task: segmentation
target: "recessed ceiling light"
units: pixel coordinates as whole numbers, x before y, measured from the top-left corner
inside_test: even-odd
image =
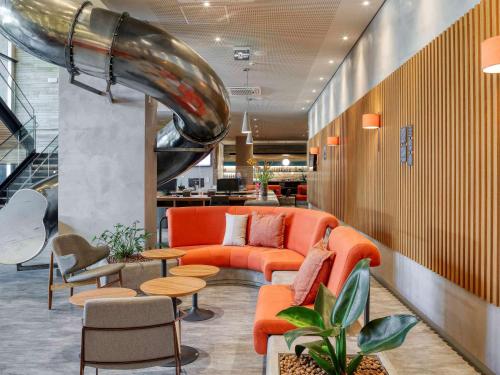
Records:
[[[220,42],[221,40],[221,38],[220,37],[216,37],[215,40],[216,42]]]
[[[254,118],[253,121],[258,121],[258,119],[256,118]]]
[[[348,36],[343,36],[343,38],[341,39],[345,40],[343,41],[348,40]]]
[[[324,80],[324,77],[320,77],[319,80],[322,81]]]
[[[364,6],[369,6],[370,5],[370,1],[365,1],[361,4]]]
[[[315,93],[316,93],[316,89],[313,89],[312,92]]]
[[[203,4],[205,7],[210,7],[210,2],[208,1],[204,1]]]
[[[310,100],[306,100],[306,103],[310,103],[311,101]]]
[[[302,107],[301,110],[305,110],[305,107]]]
[[[329,60],[329,64],[333,64],[335,62],[333,60]]]

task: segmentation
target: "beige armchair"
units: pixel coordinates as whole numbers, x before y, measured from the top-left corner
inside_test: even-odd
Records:
[[[82,331],[80,365],[80,375],[84,375],[85,367],[94,367],[98,375],[98,369],[137,369],[163,365],[170,360],[175,361],[177,375],[181,374],[181,366],[175,316],[171,297],[135,297],[133,298],[117,298],[89,300],[85,305]]]
[[[52,308],[53,291],[59,289],[70,288],[70,294],[73,295],[73,288],[78,286],[94,284],[101,288],[100,278],[106,276],[118,274],[118,280],[109,283],[104,286],[119,282],[120,286],[122,281],[121,275],[121,271],[124,265],[120,263],[114,264],[108,264],[101,266],[88,269],[87,268],[106,258],[110,252],[108,246],[100,246],[96,247],[92,246],[81,236],[74,234],[58,235],[53,241],[53,251],[51,255],[49,270],[48,303],[48,310]],[[63,279],[63,284],[54,284],[54,256]]]

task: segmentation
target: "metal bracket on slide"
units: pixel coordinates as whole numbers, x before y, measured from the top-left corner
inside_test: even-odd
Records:
[[[118,19],[115,25],[110,47],[108,51],[106,65],[106,73],[107,79],[106,77],[107,85],[106,92],[111,103],[115,102],[114,101],[113,96],[111,90],[112,85],[116,84],[116,79],[113,73],[113,58],[114,58],[113,54],[120,27],[125,19],[130,15],[125,11]]]
[[[178,147],[180,148],[172,147],[157,147],[153,150],[156,152],[192,152],[201,153],[210,152],[212,148],[204,148],[200,147],[200,148],[195,147],[191,148],[186,148]]]

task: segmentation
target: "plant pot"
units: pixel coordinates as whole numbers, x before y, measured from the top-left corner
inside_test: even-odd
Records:
[[[118,261],[111,257],[107,259],[109,263],[125,263],[125,267],[122,270],[122,286],[129,289],[140,290],[140,285],[146,281],[156,278],[161,277],[161,261],[145,259],[138,254],[137,255],[120,261]],[[115,275],[105,278],[105,283],[116,280],[117,278]]]
[[[268,184],[261,183],[260,186],[260,195],[264,197],[267,197],[268,195]]]
[[[300,375],[305,374],[326,375],[326,372],[321,369],[308,354],[304,354],[300,357],[298,357],[294,354],[286,353],[279,353],[279,375]],[[357,375],[390,375],[379,356],[373,355],[364,357],[362,362],[354,374]],[[354,357],[353,355],[348,355],[348,361]]]

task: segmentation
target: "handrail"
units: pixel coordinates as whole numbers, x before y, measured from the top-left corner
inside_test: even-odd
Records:
[[[31,108],[31,112],[26,108],[21,100],[18,100],[21,104],[30,115],[33,116],[35,111],[33,107],[24,93],[17,83],[17,82],[8,69],[5,65],[3,61],[0,58],[0,63],[3,67],[14,84],[16,88],[16,90],[14,90],[2,74],[0,74],[3,80],[6,84],[11,90],[14,93],[15,97],[18,91],[26,101],[26,102],[29,106]]]
[[[13,147],[4,155],[0,158],[0,164],[9,154],[15,150],[17,150],[17,147]],[[28,132],[23,138],[19,140],[17,144],[19,145],[21,143],[29,137],[31,137],[31,134]],[[28,154],[29,154],[36,149],[36,147],[34,147],[32,151],[31,149],[31,152],[28,150],[26,150]],[[19,129],[22,130],[27,130],[25,129]]]
[[[0,52],[0,58],[2,58],[10,61],[11,62],[16,63],[17,65],[18,61],[18,60],[7,55],[4,55],[6,54]]]
[[[25,187],[28,182],[38,171],[42,166],[46,164],[44,163],[58,151],[58,144],[44,159],[35,170],[31,172],[29,176],[26,178],[24,182],[18,189],[19,190]],[[58,136],[55,136],[54,138],[45,148],[40,154],[43,154],[52,144],[53,143],[58,140]],[[33,165],[33,162],[38,159],[36,157],[32,162]]]

